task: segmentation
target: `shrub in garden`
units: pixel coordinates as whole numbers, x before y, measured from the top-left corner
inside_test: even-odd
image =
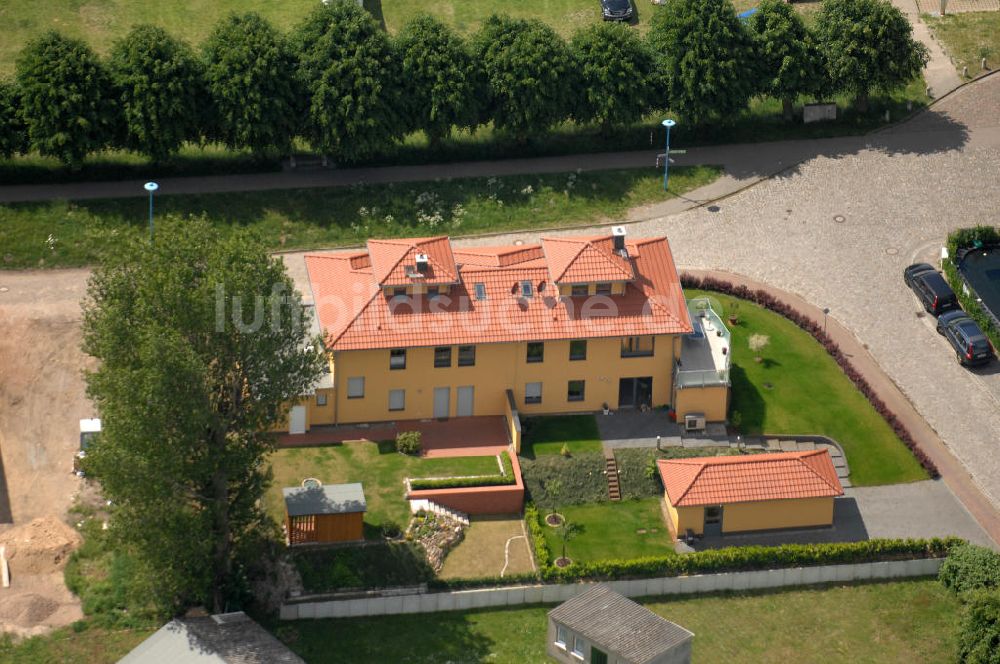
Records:
[[[552,509],[558,506],[604,501],[608,500],[608,495],[604,456],[601,452],[576,453],[569,458],[558,455],[542,455],[536,459],[520,458],[522,474],[528,499],[532,501],[539,507],[546,509]]]
[[[1000,592],[995,590],[991,592],[983,591],[974,592],[967,600],[964,610],[958,637],[958,661],[962,664],[1000,664]]]
[[[422,448],[422,435],[420,431],[402,431],[397,434],[395,441],[397,451],[404,454],[414,455],[419,454]]]
[[[0,158],[9,158],[16,154],[23,153],[27,148],[27,136],[24,123],[20,110],[20,99],[15,85],[11,82],[0,79]]]
[[[954,548],[941,566],[938,577],[943,586],[958,594],[981,589],[992,589],[1000,592],[1000,554],[985,547],[969,544]]]

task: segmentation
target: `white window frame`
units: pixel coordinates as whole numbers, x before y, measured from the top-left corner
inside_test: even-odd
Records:
[[[317,392],[316,397],[316,406],[321,407],[326,406],[328,402],[327,395],[326,393],[321,393]]]
[[[361,376],[362,377],[349,377],[347,380],[347,399],[353,399],[364,398],[365,394],[365,377]],[[357,392],[358,381],[360,381],[360,393]]]
[[[388,406],[388,411],[401,411],[405,410],[405,389],[389,389]],[[393,406],[393,395],[400,395],[400,404],[397,408]]]
[[[539,404],[542,402],[543,382],[529,382],[525,384],[525,391],[524,400],[525,404]],[[529,387],[537,385],[537,395],[531,395],[529,392]]]
[[[585,640],[580,635],[574,635],[574,640],[571,652],[573,656],[583,660],[586,646]]]
[[[395,348],[390,350],[390,359],[389,366],[390,370],[406,370],[407,352],[405,348]],[[394,366],[394,360],[398,360],[401,357],[401,364],[397,366]]]
[[[556,637],[554,643],[554,645],[565,651],[567,647],[566,639],[568,638],[568,630],[565,626],[556,624]]]

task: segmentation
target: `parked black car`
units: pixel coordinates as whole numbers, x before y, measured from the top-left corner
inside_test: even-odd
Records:
[[[937,317],[944,312],[959,309],[959,305],[955,294],[945,280],[943,276],[927,263],[918,263],[907,267],[904,271],[904,281],[914,292],[927,312]]]
[[[976,322],[961,310],[943,312],[937,319],[937,331],[949,341],[955,350],[958,361],[962,364],[968,366],[973,366],[985,364],[991,361],[994,356],[994,350],[988,339]]]
[[[630,0],[601,0],[602,13],[604,21],[626,21],[632,18],[634,11]]]

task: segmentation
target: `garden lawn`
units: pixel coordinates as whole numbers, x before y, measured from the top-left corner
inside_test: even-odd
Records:
[[[928,24],[937,39],[942,42],[960,74],[963,67],[968,65],[969,79],[993,71],[1000,63],[1000,12],[992,12],[976,12],[947,15],[943,17],[922,16],[923,20]],[[985,56],[989,70],[985,71],[981,70],[981,60]]]
[[[367,504],[367,512],[364,520],[366,537],[379,540],[381,526],[393,524],[404,529],[409,519],[409,507],[404,497],[404,478],[482,475],[497,474],[498,466],[495,456],[436,458],[421,458],[399,454],[391,441],[380,443],[360,441],[322,447],[281,449],[270,458],[275,480],[266,495],[266,509],[279,524],[285,520],[282,487],[299,487],[303,479],[313,477],[325,484],[362,482]]]
[[[0,662],[7,664],[59,664],[67,662],[85,662],[89,664],[114,664],[153,633],[155,629],[112,629],[95,626],[81,620],[78,631],[71,627],[61,628],[47,635],[34,637],[17,642],[0,637]]]
[[[545,416],[525,418],[522,422],[524,432],[521,454],[530,458],[540,455],[560,454],[565,444],[571,453],[598,452],[602,450],[602,444],[595,417],[589,413],[583,415]]]
[[[497,577],[505,570],[505,575],[529,573],[533,571],[531,554],[523,529],[521,519],[504,517],[473,517],[462,541],[448,553],[439,576],[443,579],[485,577]]]
[[[659,498],[648,498],[640,500],[626,500],[619,502],[606,502],[560,507],[557,511],[580,530],[566,543],[566,556],[576,562],[595,561],[614,559],[632,559],[647,556],[665,556],[674,552],[668,528],[663,520]],[[553,559],[561,557],[562,545],[557,529],[543,524],[543,531]],[[540,510],[542,520],[548,510]]]
[[[693,661],[754,663],[803,662],[935,663],[953,661],[960,604],[933,579],[797,590],[764,594],[729,594],[643,603],[654,612],[694,632]],[[500,664],[544,661],[548,605],[525,608],[333,620],[308,620],[278,624],[275,633],[310,664],[339,663],[348,652],[353,662],[396,662],[407,664],[439,662],[468,663],[487,661]]]
[[[587,223],[623,217],[631,207],[662,201],[716,180],[722,169],[702,166],[672,169],[670,193],[663,192],[661,175],[653,168],[623,170],[447,180],[414,183],[218,194],[161,196],[156,199],[156,215],[204,215],[223,231],[248,227],[258,232],[271,249],[299,249],[362,243],[369,237],[425,236],[444,233],[456,235]],[[147,200],[141,198],[0,205],[0,238],[5,268],[50,267],[87,264],[97,262],[102,248],[126,235],[147,234]]]
[[[816,434],[830,436],[843,446],[849,464],[851,482],[858,486],[899,483],[926,479],[926,474],[917,461],[821,346],[808,334],[784,318],[746,301],[739,300],[740,325],[732,326],[732,397],[731,414],[738,410],[742,417],[742,432],[749,434]],[[701,291],[687,291],[687,297],[709,297],[724,320],[733,309],[734,298]],[[763,362],[758,364],[748,346],[748,337],[754,333],[768,335],[771,343],[762,351]]]

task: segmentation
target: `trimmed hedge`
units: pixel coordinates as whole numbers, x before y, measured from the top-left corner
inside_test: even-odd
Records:
[[[504,474],[463,477],[426,479],[420,478],[410,480],[410,490],[434,490],[441,489],[514,485],[516,481],[513,470],[513,466],[508,454],[505,450],[500,456],[504,469]]]
[[[815,321],[788,304],[762,289],[756,290],[724,280],[709,277],[699,278],[685,273],[680,276],[683,288],[714,291],[752,302],[786,318],[815,338],[824,348],[861,393],[865,396],[879,415],[883,418],[931,477],[935,479],[941,476],[932,460],[920,447],[908,430],[878,395],[861,373],[856,369],[848,357],[823,329],[823,324]]]
[[[994,347],[1000,349],[1000,330],[978,301],[963,291],[964,281],[958,270],[956,260],[960,250],[974,246],[977,241],[984,247],[1000,246],[1000,230],[989,226],[978,226],[956,230],[948,236],[947,245],[950,259],[942,262],[944,274],[966,313],[977,322],[992,343]],[[999,316],[1000,312],[994,312]]]
[[[938,577],[943,586],[957,594],[984,589],[988,590],[1000,588],[1000,554],[985,547],[970,544],[966,544],[953,549],[948,558],[942,565]]]
[[[528,532],[531,542],[532,548],[535,558],[535,562],[538,569],[543,569],[550,564],[551,552],[547,543],[541,522],[541,516],[534,504],[529,502],[525,504],[524,513],[524,519],[528,526]]]
[[[561,506],[605,501],[609,500],[604,455],[599,452],[585,452],[566,457],[559,455],[542,455],[535,459],[519,457],[527,498],[542,508],[553,509]]]

